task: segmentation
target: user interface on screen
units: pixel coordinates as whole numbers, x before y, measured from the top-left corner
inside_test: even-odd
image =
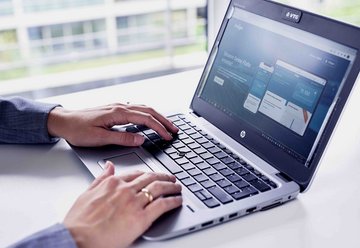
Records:
[[[256,129],[263,138],[273,145],[277,146],[287,153],[306,163],[312,152],[315,144],[329,113],[356,56],[356,50],[344,46],[315,35],[236,8],[226,27],[211,68],[199,94],[199,97],[236,119],[244,121]]]

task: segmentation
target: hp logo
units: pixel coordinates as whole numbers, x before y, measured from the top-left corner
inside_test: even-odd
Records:
[[[246,131],[242,130],[244,131],[241,131],[240,136],[241,138],[245,138],[246,134]]]

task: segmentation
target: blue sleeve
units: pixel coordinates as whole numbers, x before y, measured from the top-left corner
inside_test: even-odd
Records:
[[[60,105],[42,103],[18,97],[14,97],[10,98],[0,98],[0,143],[10,143],[14,144],[19,143],[52,143],[57,141],[58,139],[49,136],[47,126],[48,115],[51,110]]]
[[[75,242],[67,228],[61,224],[57,224],[38,232],[12,245],[8,248],[49,248],[47,247],[56,248],[75,248],[77,247]]]

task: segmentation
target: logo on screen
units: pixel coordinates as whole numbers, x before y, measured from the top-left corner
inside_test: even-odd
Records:
[[[289,21],[297,23],[299,23],[302,15],[302,13],[301,11],[285,8],[282,13],[282,18]]]
[[[246,131],[242,130],[244,131],[241,131],[240,136],[241,138],[245,138],[246,134]]]

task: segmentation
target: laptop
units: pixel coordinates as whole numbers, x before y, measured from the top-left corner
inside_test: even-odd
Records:
[[[97,148],[72,147],[81,160],[95,177],[101,173],[107,160],[114,162],[117,173],[129,170],[139,170],[172,173],[183,186],[183,205],[158,219],[142,237],[148,240],[164,240],[208,228],[259,211],[270,209],[292,200],[309,188],[333,131],[359,74],[360,64],[358,53],[360,46],[360,28],[274,2],[262,0],[232,0],[223,21],[187,113],[175,113],[168,117],[181,130],[172,142],[165,142],[154,131],[142,126],[131,125],[116,127],[119,131],[140,132],[147,138],[142,147],[132,148],[113,146]]]

